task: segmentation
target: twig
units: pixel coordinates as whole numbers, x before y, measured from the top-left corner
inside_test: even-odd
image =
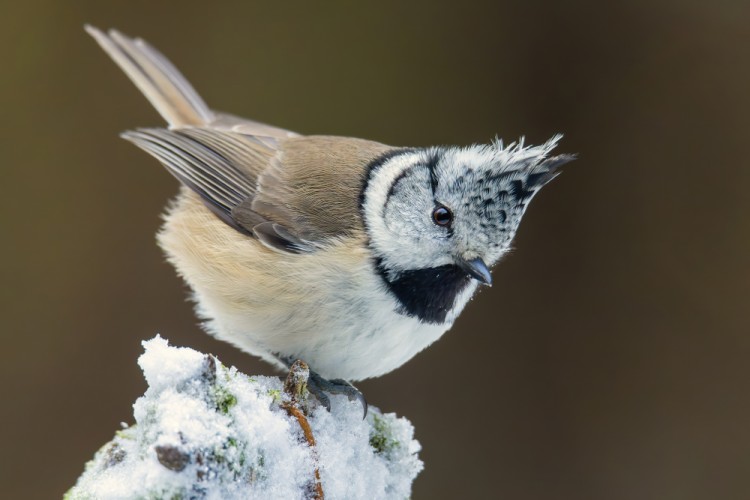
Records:
[[[312,452],[315,465],[314,472],[314,492],[312,498],[315,500],[324,500],[324,495],[318,467],[318,460],[313,432],[305,414],[300,408],[303,399],[305,398],[307,391],[306,387],[309,376],[309,368],[307,364],[300,360],[294,362],[291,368],[284,385],[284,391],[290,396],[290,400],[282,403],[281,406],[288,414],[296,419],[302,429],[304,437]]]

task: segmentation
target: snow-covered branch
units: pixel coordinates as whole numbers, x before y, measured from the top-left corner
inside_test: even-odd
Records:
[[[272,377],[250,377],[223,365],[214,357],[189,349],[170,346],[159,336],[144,343],[145,352],[138,360],[150,388],[134,404],[135,423],[118,431],[113,440],[103,446],[88,464],[77,483],[66,495],[66,499],[149,498],[285,498],[372,498],[409,498],[413,481],[423,466],[417,455],[421,445],[413,438],[413,427],[407,420],[371,407],[364,421],[360,402],[350,402],[344,397],[334,397],[331,413],[304,396],[305,373],[284,385],[280,379]],[[293,394],[293,389],[302,392],[301,396]]]

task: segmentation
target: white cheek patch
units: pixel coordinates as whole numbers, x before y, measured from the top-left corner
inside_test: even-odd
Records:
[[[363,207],[365,223],[372,247],[379,256],[387,256],[389,267],[401,270],[435,266],[435,259],[429,252],[434,246],[427,248],[421,243],[419,236],[425,233],[425,226],[421,218],[430,216],[427,208],[419,209],[425,200],[432,200],[428,175],[419,171],[419,166],[424,160],[424,151],[416,151],[395,156],[374,170],[370,175],[364,198]],[[410,178],[412,168],[415,178]],[[425,175],[424,181],[418,176]],[[404,179],[398,180],[403,175]]]
[[[390,190],[390,194],[387,198],[383,213],[385,224],[393,233],[409,237],[419,236],[431,228],[424,222],[429,220],[429,211],[432,204],[432,193],[429,187],[429,172],[424,168],[415,165],[404,172],[405,176],[397,181]]]

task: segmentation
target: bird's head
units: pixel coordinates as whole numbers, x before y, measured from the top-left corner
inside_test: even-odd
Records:
[[[509,249],[522,217],[533,196],[555,176],[557,168],[575,158],[571,155],[548,156],[561,137],[556,136],[540,146],[525,146],[523,141],[506,146],[499,141],[486,145],[397,150],[384,156],[372,164],[362,198],[362,208],[371,248],[376,258],[379,270],[387,281],[394,281],[406,274],[424,270],[437,269],[491,284],[490,269]]]

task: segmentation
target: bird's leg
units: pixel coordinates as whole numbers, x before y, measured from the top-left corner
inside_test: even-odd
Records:
[[[329,380],[324,378],[313,370],[310,370],[307,382],[307,390],[330,412],[331,406],[329,394],[337,394],[346,395],[350,401],[358,400],[363,408],[363,418],[367,416],[368,406],[366,399],[360,391],[350,383],[341,379],[335,379]],[[282,357],[281,359],[290,369],[296,360],[292,358]]]

